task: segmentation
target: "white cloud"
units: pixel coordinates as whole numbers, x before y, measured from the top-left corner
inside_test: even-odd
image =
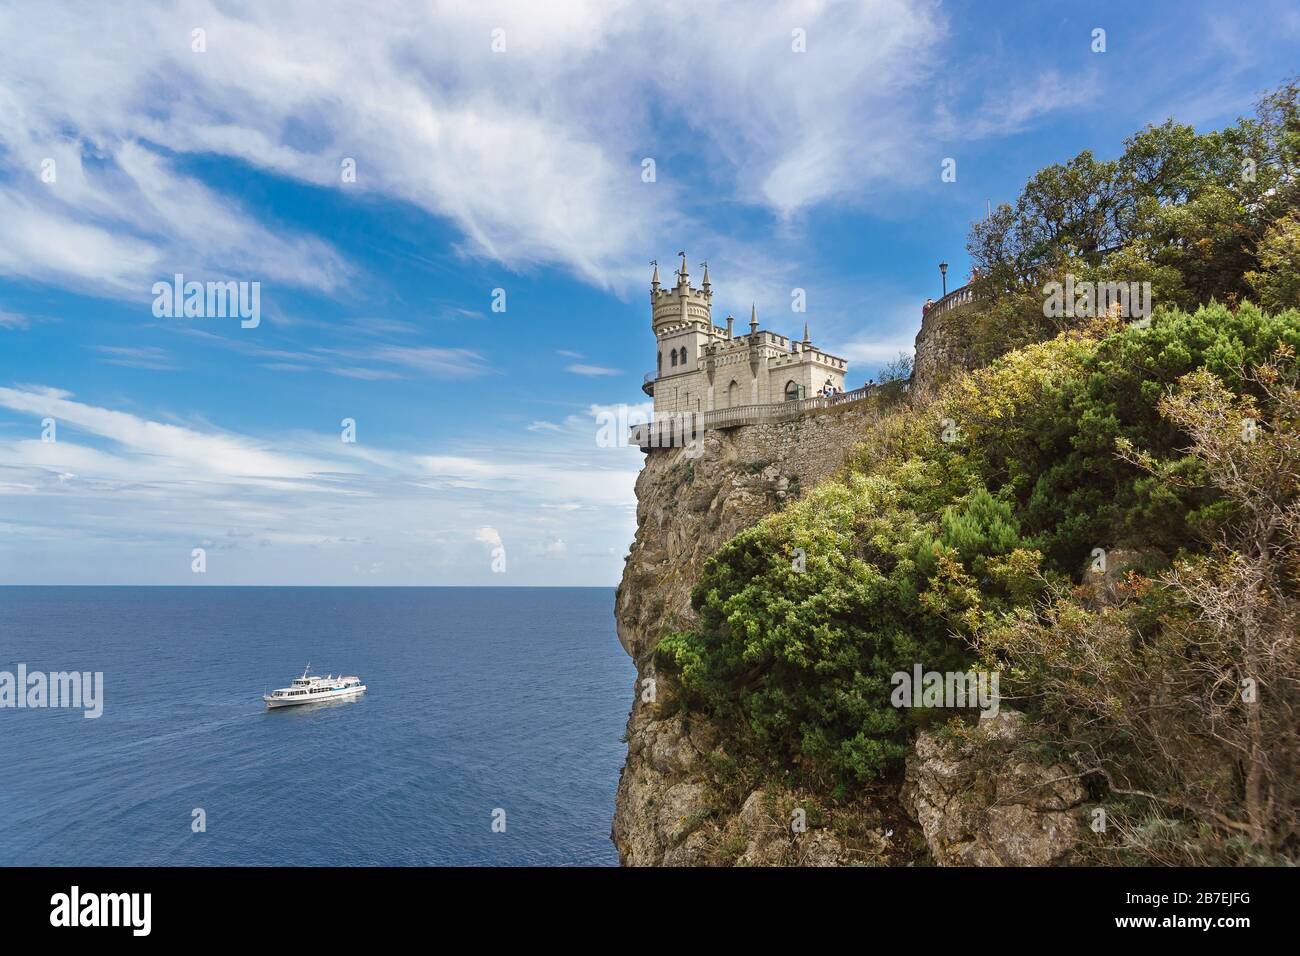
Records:
[[[0,406],[35,416],[54,418],[62,430],[70,426],[110,440],[134,453],[150,456],[170,466],[196,476],[220,476],[250,479],[295,479],[330,470],[326,463],[280,453],[237,436],[205,433],[184,427],[147,420],[134,415],[72,401],[69,392],[31,387],[20,389],[0,387]],[[50,456],[61,453],[60,442],[48,444]]]
[[[675,162],[682,136],[717,165],[708,185],[787,216],[829,198],[868,193],[910,173],[925,121],[904,95],[926,81],[947,28],[935,5],[924,0],[695,3],[679,0],[648,4],[587,0],[534,4],[489,0],[471,6],[297,2],[258,5],[141,3],[125,18],[110,7],[72,10],[33,0],[0,9],[0,34],[17,38],[0,63],[0,139],[19,174],[0,200],[0,272],[53,281],[79,280],[121,294],[161,268],[249,275],[329,291],[348,279],[344,257],[322,241],[262,226],[252,212],[182,173],[176,157],[213,151],[307,183],[401,198],[458,224],[466,250],[516,267],[555,262],[598,284],[639,283],[648,242],[743,246],[679,212],[686,194],[699,188]],[[58,182],[43,184],[36,174],[46,156],[58,161]],[[807,30],[807,53],[791,51],[790,23]],[[198,24],[207,31],[207,52],[192,53],[189,33]],[[641,159],[657,158],[658,182],[641,182]],[[356,160],[356,183],[340,183],[342,158]],[[506,30],[507,52],[491,52],[490,30]],[[673,131],[653,128],[659,115],[673,116]]]
[[[897,358],[901,354],[911,355],[914,350],[914,343],[910,341],[887,342],[873,341],[849,342],[836,347],[834,353],[853,362],[870,364],[886,362]]]
[[[423,373],[444,377],[471,377],[488,371],[481,355],[469,349],[434,347],[430,346],[410,347],[386,345],[363,352],[363,356],[380,362],[398,365]]]
[[[166,349],[150,346],[132,347],[102,346],[94,346],[94,350],[110,357],[104,360],[109,364],[119,365],[125,367],[155,370],[172,370],[176,367]]]
[[[439,443],[435,453],[339,442],[338,433],[288,433],[267,439],[198,424],[177,424],[80,401],[66,390],[35,385],[0,388],[0,405],[31,424],[0,430],[0,519],[6,580],[39,583],[184,583],[190,581],[188,550],[203,540],[215,541],[207,583],[345,583],[380,566],[385,583],[426,584],[470,583],[565,584],[614,583],[618,567],[606,554],[624,548],[635,527],[634,485],[641,455],[635,448],[597,448],[594,420],[577,414],[530,446],[465,448]],[[517,553],[507,577],[492,576],[474,532],[487,528],[510,541]],[[42,417],[57,419],[57,442],[40,441]],[[561,544],[581,540],[581,549]]]
[[[1019,77],[1013,80],[998,78],[1001,86],[966,115],[958,116],[941,107],[939,111],[940,121],[936,132],[939,137],[975,140],[1021,132],[1041,117],[1059,111],[1073,109],[1089,103],[1097,97],[1098,83],[1095,76],[1065,78],[1054,68],[1031,77]]]
[[[617,369],[586,364],[572,364],[566,367],[566,371],[571,373],[590,377],[617,376],[623,374],[622,370]]]

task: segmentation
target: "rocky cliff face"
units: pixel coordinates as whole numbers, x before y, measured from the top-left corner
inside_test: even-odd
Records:
[[[903,784],[861,794],[852,805],[812,814],[818,796],[736,778],[735,763],[719,744],[722,735],[705,720],[684,717],[672,707],[671,687],[657,679],[652,654],[661,637],[695,623],[689,595],[706,561],[727,540],[832,475],[867,434],[879,408],[870,400],[817,412],[791,422],[708,432],[696,458],[685,449],[651,449],[637,482],[638,528],[615,599],[619,640],[636,663],[638,675],[627,730],[628,756],[618,784],[612,836],[624,865],[809,865],[935,863],[942,865],[1043,864],[1067,861],[1078,830],[1080,794],[1076,786],[1051,782],[1058,773],[1012,757],[1017,722],[1009,717],[975,734],[974,741],[994,744],[1000,759],[976,772],[970,751],[932,735],[920,736]],[[924,400],[937,383],[965,364],[965,349],[937,323],[924,324],[918,336],[913,400]],[[791,825],[798,813],[810,816],[806,830]]]
[[[1045,866],[1069,863],[1083,832],[1085,792],[1070,769],[1062,765],[1046,766],[1019,756],[1016,749],[1025,719],[1019,712],[1003,709],[996,717],[978,722],[963,742],[929,732],[920,733],[909,760],[901,797],[909,814],[919,822],[932,859],[940,865],[971,866]]]
[[[712,863],[729,853],[738,862],[773,862],[776,856],[802,862],[834,862],[838,849],[816,833],[786,840],[787,828],[769,819],[774,811],[764,810],[763,794],[730,807],[717,776],[727,757],[718,749],[713,729],[697,721],[689,727],[680,714],[664,718],[669,690],[656,682],[652,656],[660,637],[694,623],[689,594],[705,561],[728,539],[831,475],[865,434],[868,420],[876,414],[873,403],[865,402],[825,410],[791,422],[708,432],[697,457],[688,457],[686,449],[651,449],[637,483],[638,529],[615,600],[619,640],[637,664],[638,680],[627,731],[628,757],[618,786],[613,838],[625,865]]]

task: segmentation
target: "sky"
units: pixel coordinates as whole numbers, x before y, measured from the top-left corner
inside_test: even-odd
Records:
[[[615,585],[636,528],[634,484],[643,453],[598,442],[609,415],[646,410],[641,376],[655,364],[647,294],[652,258],[669,274],[683,248],[694,276],[709,261],[716,322],[756,305],[762,327],[800,337],[806,320],[816,346],[850,359],[849,389],[913,344],[924,300],[940,294],[939,261],[949,261],[949,289],[967,277],[966,232],[990,205],[1012,200],[1035,170],[1087,150],[1111,158],[1134,131],[1170,117],[1206,130],[1231,123],[1300,64],[1300,10],[1293,3],[1133,2],[623,2],[619,1],[50,3],[0,0],[0,584],[329,585]],[[155,285],[183,281],[257,283],[257,317],[167,315]]]

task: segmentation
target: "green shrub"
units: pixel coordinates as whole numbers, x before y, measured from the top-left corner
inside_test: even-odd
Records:
[[[1219,491],[1197,478],[1202,463],[1182,452],[1188,439],[1156,406],[1182,376],[1201,367],[1248,391],[1241,370],[1265,360],[1280,343],[1300,346],[1300,311],[1270,316],[1247,304],[1235,312],[1213,304],[1194,313],[1159,312],[1149,327],[1103,325],[1019,350],[954,383],[931,407],[886,416],[841,476],[733,538],[708,563],[692,596],[699,625],[660,642],[658,663],[681,684],[685,706],[717,714],[744,739],[746,752],[764,754],[774,770],[792,769],[840,787],[886,774],[904,754],[916,715],[889,705],[890,676],[920,663],[927,670],[965,670],[972,658],[971,637],[1015,610],[1030,608],[1048,584],[1077,578],[1091,549],[1127,546],[1175,555],[1204,551],[1197,534],[1216,532],[1229,515]],[[1115,452],[1121,439],[1164,458],[1170,470],[1158,479]]]
[[[1025,586],[1038,562],[1023,550],[1009,506],[979,487],[937,515],[918,512],[911,504],[927,490],[921,475],[909,474],[898,481],[879,476],[857,476],[823,485],[792,507],[739,534],[707,566],[692,598],[701,623],[694,631],[669,636],[658,645],[659,664],[677,675],[688,703],[735,718],[754,745],[784,765],[803,763],[808,772],[842,783],[874,778],[904,754],[910,727],[906,713],[889,705],[890,675],[921,662],[928,670],[964,669],[971,654],[955,637],[985,615],[1010,604],[1009,595]]]

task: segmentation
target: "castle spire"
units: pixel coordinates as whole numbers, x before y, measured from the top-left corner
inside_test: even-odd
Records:
[[[707,261],[701,262],[703,269],[702,289],[707,296],[710,291],[710,282]]]
[[[809,326],[807,321],[805,321],[803,337],[803,344],[806,346],[811,344],[809,332]]]
[[[758,323],[756,311],[756,304],[752,304],[751,311],[751,321],[750,319],[751,334],[756,334],[758,327]]]
[[[689,275],[687,268],[686,255],[684,250],[678,253],[682,260],[680,269],[678,274],[679,278],[679,286],[687,287]]]
[[[657,260],[652,260],[652,264],[654,267],[651,283],[652,292],[658,292],[660,287],[660,280]]]

